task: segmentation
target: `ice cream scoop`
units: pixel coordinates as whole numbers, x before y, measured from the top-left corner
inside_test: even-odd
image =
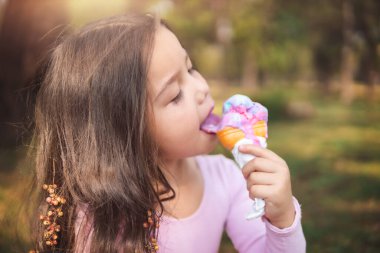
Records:
[[[238,147],[243,144],[254,144],[266,148],[267,144],[266,140],[268,137],[267,125],[268,119],[268,110],[262,105],[256,102],[254,102],[247,96],[237,94],[225,101],[223,105],[223,114],[221,118],[217,117],[216,115],[210,114],[208,118],[202,125],[201,129],[210,133],[216,133],[221,144],[226,148],[231,151],[240,168],[242,169],[246,163],[255,158],[253,155],[240,153]],[[251,219],[259,217],[264,214],[265,203],[263,199],[254,198],[253,209],[247,216],[246,219]]]

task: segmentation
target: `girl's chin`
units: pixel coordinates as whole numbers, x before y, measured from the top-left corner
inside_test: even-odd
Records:
[[[208,134],[209,135],[210,135],[209,145],[207,145],[208,147],[206,153],[208,153],[212,151],[216,148],[218,141],[218,140],[215,134],[214,135]]]
[[[217,142],[217,138],[218,139],[216,134],[207,132],[202,130],[200,130],[204,136],[206,136],[207,139],[211,142]]]

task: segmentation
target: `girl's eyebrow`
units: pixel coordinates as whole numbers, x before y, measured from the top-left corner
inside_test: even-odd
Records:
[[[163,88],[159,91],[157,96],[156,96],[155,100],[157,100],[160,95],[164,92],[171,83],[173,83],[173,81],[177,79],[177,78],[180,73],[180,71],[177,71],[170,76],[167,80],[163,82]],[[185,64],[186,64],[189,58],[188,54],[186,52],[185,60]]]

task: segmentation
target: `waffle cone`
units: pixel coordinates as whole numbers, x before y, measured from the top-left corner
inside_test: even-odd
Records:
[[[221,130],[218,131],[217,134],[219,140],[223,146],[229,150],[232,150],[235,145],[237,142],[245,137],[245,133],[241,130],[237,128],[231,127],[226,127]],[[267,136],[267,126],[265,121],[260,121],[253,125],[252,127],[254,135],[266,138]]]
[[[267,136],[267,126],[266,122],[262,120],[263,121],[259,121],[254,125],[253,126],[253,131],[255,136],[258,136],[266,138]]]
[[[230,127],[226,127],[221,130],[217,132],[217,135],[219,140],[223,146],[229,150],[232,150],[234,146],[237,142],[245,137],[245,135],[243,131],[237,128]]]

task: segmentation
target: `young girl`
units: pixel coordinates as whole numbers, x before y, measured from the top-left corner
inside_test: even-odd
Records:
[[[200,128],[214,106],[207,82],[192,66],[191,60],[176,37],[164,22],[151,15],[124,15],[101,20],[88,25],[59,44],[52,53],[37,98],[35,113],[36,127],[35,133],[37,182],[40,192],[40,219],[36,225],[36,246],[39,251],[74,252],[184,252],[210,253],[218,251],[224,229],[239,252],[305,252],[305,242],[300,220],[300,206],[292,195],[289,171],[286,162],[272,151],[251,145],[242,148],[240,152],[252,154],[257,157],[245,166],[242,173],[233,162],[221,155],[203,155],[212,151],[217,142],[215,135],[204,132]],[[251,209],[251,200],[255,196],[266,200],[265,217],[247,221],[244,216]]]

